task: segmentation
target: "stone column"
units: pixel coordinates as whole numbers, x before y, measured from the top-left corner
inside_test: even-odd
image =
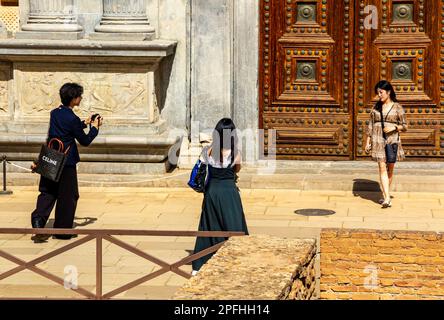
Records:
[[[155,30],[150,24],[146,12],[146,0],[103,0],[103,16],[100,24],[96,26],[95,30],[96,32],[90,35],[90,39],[111,40],[149,40],[153,39]]]
[[[20,32],[16,33],[16,38],[21,38],[64,39],[68,40],[75,39],[79,39],[82,35],[83,28],[77,23],[77,19],[74,13],[74,0],[30,0],[30,7],[27,24],[23,25]]]

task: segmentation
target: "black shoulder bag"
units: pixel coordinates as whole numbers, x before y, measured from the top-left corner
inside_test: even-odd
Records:
[[[37,162],[37,166],[34,171],[42,176],[55,182],[58,182],[64,167],[67,159],[67,155],[71,147],[68,147],[65,152],[63,142],[56,138],[54,138],[49,141],[47,145],[42,145],[40,153]],[[54,141],[58,143],[58,150],[53,149],[53,145]]]
[[[396,163],[397,157],[398,147],[398,143],[388,144],[386,141],[385,145],[386,164],[387,163]],[[384,133],[384,119],[382,111],[382,105],[381,107],[380,113],[381,119],[382,132],[385,142],[387,138],[385,131]],[[386,115],[386,119],[389,114],[393,108],[394,104],[393,104],[391,108]],[[399,134],[398,137],[399,139]]]

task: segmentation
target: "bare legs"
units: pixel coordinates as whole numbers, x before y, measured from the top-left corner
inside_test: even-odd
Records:
[[[395,164],[394,163],[390,163],[388,164],[387,165],[387,169],[389,181],[389,188],[391,188],[392,183],[393,179],[394,167]]]
[[[390,188],[393,180],[394,164],[395,163],[391,163],[387,164],[384,162],[378,162],[379,170],[380,182],[384,200],[384,203],[390,203]]]

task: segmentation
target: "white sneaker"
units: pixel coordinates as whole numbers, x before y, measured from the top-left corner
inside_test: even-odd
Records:
[[[198,272],[197,270],[192,270],[192,271],[191,275],[194,276],[196,276]]]

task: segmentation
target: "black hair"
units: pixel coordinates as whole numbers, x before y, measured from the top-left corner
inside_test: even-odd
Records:
[[[238,138],[235,125],[233,121],[229,118],[222,118],[217,124],[213,132],[213,158],[218,162],[222,163],[223,161],[222,149],[228,149],[227,147],[229,146],[231,150],[231,160],[230,164],[232,165],[236,156],[238,152],[237,146],[238,144]]]
[[[84,90],[82,86],[76,83],[65,83],[60,89],[59,93],[60,95],[61,101],[64,106],[69,106],[72,100],[82,96]]]
[[[390,98],[393,102],[397,102],[398,101],[396,95],[396,94],[391,83],[385,80],[381,80],[376,84],[374,89],[376,94],[378,93],[378,89],[387,90],[385,91],[390,91]],[[382,103],[379,99],[377,103],[376,103],[374,108],[378,111],[382,111]]]

